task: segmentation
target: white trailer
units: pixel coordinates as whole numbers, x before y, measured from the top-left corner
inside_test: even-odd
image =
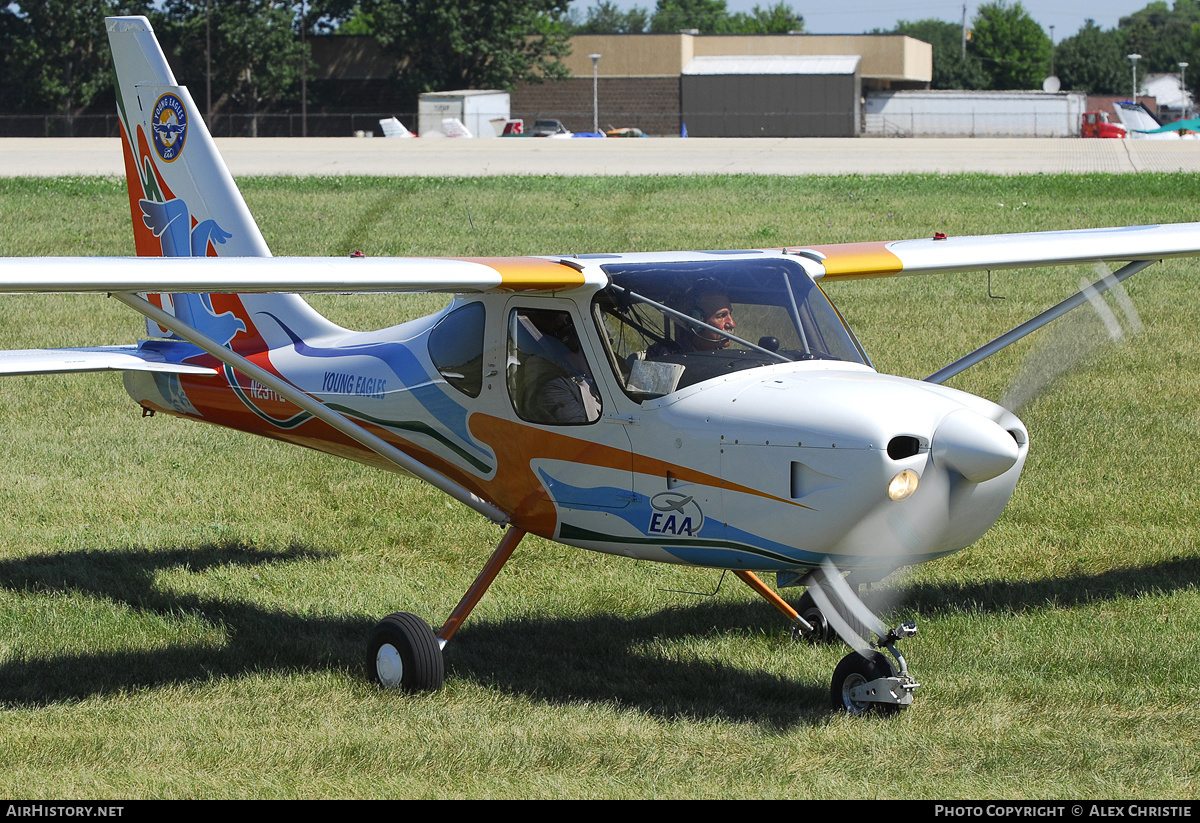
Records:
[[[939,91],[872,92],[865,97],[863,134],[885,136],[928,137],[932,136],[1025,137],[1079,137],[1081,117],[1086,108],[1086,94],[1082,92],[1006,91]]]
[[[431,132],[444,133],[443,120],[454,119],[460,121],[474,137],[485,138],[497,137],[501,133],[510,113],[510,96],[508,92],[496,90],[460,90],[420,94],[419,100],[418,121],[418,133],[422,138]]]

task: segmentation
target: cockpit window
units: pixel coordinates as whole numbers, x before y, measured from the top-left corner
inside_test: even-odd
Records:
[[[653,264],[615,264],[602,266],[612,282],[595,298],[594,311],[608,349],[610,364],[629,396],[642,401],[733,371],[787,361],[829,359],[869,365],[866,355],[831,303],[797,262],[784,259],[746,259]]]
[[[600,418],[602,407],[601,397],[581,345],[575,324],[569,312],[550,309],[518,308],[511,311],[509,319],[507,382],[513,407],[519,417],[529,422],[558,425],[574,425],[594,423]]]
[[[485,310],[482,303],[473,302],[452,311],[440,320],[429,334],[429,352],[432,362],[449,385],[471,397],[478,397],[482,387]]]

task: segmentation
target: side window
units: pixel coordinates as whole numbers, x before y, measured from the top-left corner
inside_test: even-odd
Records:
[[[482,387],[485,310],[482,303],[474,302],[461,307],[449,313],[432,330],[429,337],[429,356],[439,372],[451,386],[471,397],[478,397]]]
[[[565,311],[521,308],[510,312],[507,357],[507,383],[513,408],[521,419],[536,423],[566,425],[592,423],[599,419],[602,403],[591,369],[582,351],[576,327],[569,313]]]

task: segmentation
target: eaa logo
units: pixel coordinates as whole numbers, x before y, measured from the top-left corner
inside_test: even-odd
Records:
[[[699,533],[704,521],[704,515],[692,496],[674,492],[663,492],[654,496],[649,503],[654,510],[650,518],[647,533],[677,537],[693,537]]]
[[[154,148],[159,157],[166,162],[173,162],[181,154],[186,140],[188,124],[187,110],[179,97],[172,93],[165,93],[158,100],[153,108],[151,122]]]

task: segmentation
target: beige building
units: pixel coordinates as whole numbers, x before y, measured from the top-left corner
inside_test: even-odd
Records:
[[[593,83],[591,54],[598,54],[596,89],[600,128],[635,126],[650,134],[678,134],[685,124],[691,136],[852,136],[858,134],[863,93],[871,90],[928,89],[932,74],[932,46],[903,35],[698,35],[680,34],[583,35],[572,38],[572,54],[564,60],[573,77],[565,82],[521,85],[512,93],[512,115],[528,120],[555,117],[575,131],[592,129]],[[854,61],[811,59],[820,57],[858,58]],[[715,57],[747,59],[713,61]],[[785,57],[810,59],[769,60]]]
[[[678,34],[583,35],[572,38],[572,53],[564,61],[573,76],[564,82],[519,85],[511,95],[511,113],[531,126],[533,119],[558,118],[574,131],[591,130],[593,117],[592,54],[601,54],[597,67],[598,120],[601,128],[630,126],[655,135],[678,135],[685,123],[692,136],[854,136],[862,123],[862,97],[869,92],[929,88],[932,71],[932,47],[927,43],[902,35],[696,35]],[[376,129],[378,117],[396,115],[414,128],[414,101],[398,99],[393,72],[398,68],[371,37],[337,36],[312,39],[313,59],[318,67],[310,84],[310,129],[314,127],[313,111],[321,111],[330,122],[324,133],[347,133],[346,129]]]
[[[901,35],[728,35],[639,34],[635,35],[578,35],[571,40],[572,54],[563,61],[575,78],[592,78],[592,65],[588,55],[599,52],[598,73],[600,77],[636,77],[679,76],[693,58],[714,56],[819,55],[857,55],[861,57],[861,71],[865,90],[904,89],[928,89],[932,75],[932,48],[930,44]]]

